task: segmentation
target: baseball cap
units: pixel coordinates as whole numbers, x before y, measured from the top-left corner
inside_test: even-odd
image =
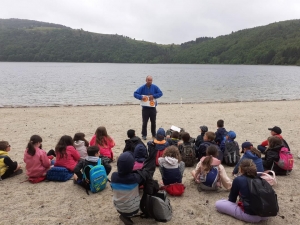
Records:
[[[242,147],[242,151],[244,148],[249,148],[254,145],[250,142],[244,142],[241,147]]]
[[[268,130],[273,131],[277,134],[281,134],[282,132],[281,128],[277,126],[272,127],[274,128],[268,128]]]

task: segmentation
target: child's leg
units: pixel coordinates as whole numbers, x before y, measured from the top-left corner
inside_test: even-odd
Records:
[[[224,199],[220,200],[218,200],[215,204],[216,208],[218,212],[223,213],[229,215],[238,219],[246,222],[253,223],[259,222],[262,220],[266,220],[267,218],[262,217],[254,215],[250,215],[243,212],[239,206],[237,204]]]
[[[15,171],[9,168],[8,168],[5,173],[1,176],[1,179],[6,179],[6,178],[21,174],[22,172],[23,174],[23,170],[22,169],[18,169]]]
[[[257,148],[261,153],[264,153],[266,149],[267,148],[261,145],[258,145]]]

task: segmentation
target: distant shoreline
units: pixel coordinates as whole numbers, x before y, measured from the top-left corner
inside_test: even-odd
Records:
[[[125,106],[136,106],[140,104],[136,103],[138,104],[130,103],[127,104],[125,103],[121,104],[100,104],[80,105],[73,105],[69,104],[63,105],[59,105],[39,106],[0,106],[0,111],[1,109],[10,108],[60,108],[67,107],[65,108],[74,107],[106,107]],[[295,101],[300,101],[300,99],[281,99],[279,100],[259,100],[231,101],[230,100],[226,101],[203,102],[194,102],[174,103],[159,103],[158,106],[161,105],[192,105],[211,104],[217,104],[236,103],[241,103],[266,102],[270,102]]]

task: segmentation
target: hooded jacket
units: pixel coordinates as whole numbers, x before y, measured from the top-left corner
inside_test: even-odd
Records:
[[[80,156],[81,159],[85,159],[85,158],[87,155],[87,147],[85,146],[85,142],[81,140],[77,141],[75,141],[74,144],[74,146],[78,152],[79,152]]]
[[[144,144],[139,144],[135,147],[134,152],[134,154],[135,162],[133,170],[141,169],[143,166],[144,162],[148,156],[147,150]]]
[[[35,148],[36,151],[34,155],[32,156],[27,153],[28,149],[25,150],[24,155],[24,159],[23,159],[26,164],[26,173],[29,178],[38,178],[46,175],[46,173],[50,168],[51,164],[49,159],[45,151],[39,148]]]
[[[274,171],[276,175],[286,175],[287,173],[287,171],[281,168],[276,164],[273,162],[278,162],[280,158],[279,155],[279,153],[281,149],[283,146],[277,146],[277,147],[270,149],[266,150],[265,153],[265,157],[262,159],[264,170],[272,170]]]
[[[72,145],[66,147],[66,156],[62,157],[61,156],[59,152],[56,152],[56,160],[54,166],[63,167],[64,167],[70,171],[73,171],[78,162],[80,158],[80,154],[78,152]]]
[[[178,163],[178,160],[176,158],[165,156],[167,157],[162,157],[158,158],[159,167],[162,177],[164,185],[167,185],[175,183],[180,183],[182,182],[182,178],[185,167],[185,166],[184,162],[182,162]]]
[[[219,127],[215,133],[216,137],[215,138],[215,142],[220,146],[223,141],[225,141],[225,137],[227,134],[227,133],[226,129],[223,127],[220,128]]]
[[[220,160],[214,157],[213,156],[213,160],[211,166],[218,166],[219,170],[220,177],[218,182],[222,181],[221,182],[221,183],[224,187],[224,188],[228,190],[230,189],[232,185],[232,181],[231,180],[227,175],[225,170]],[[207,156],[203,157],[202,157],[196,167],[195,172],[196,173],[200,168],[200,171],[203,166],[202,163],[203,161]],[[200,176],[197,176],[196,181],[198,183],[201,181],[197,179]]]
[[[0,157],[1,155],[0,162],[0,176],[4,175],[8,168],[12,169],[10,170],[14,170],[16,169],[18,165],[17,162],[10,160],[12,159],[8,156],[8,152],[3,150],[0,150]]]
[[[256,155],[254,154],[249,150],[247,150],[244,154],[240,160],[236,165],[233,171],[233,174],[238,174],[239,166],[241,161],[245,159],[252,159],[256,166],[257,170],[257,172],[264,172],[264,168],[263,166],[262,159]]]
[[[125,146],[123,152],[130,151],[132,151],[133,152],[135,148],[138,144],[143,144],[145,147],[145,145],[141,139],[139,137],[135,136],[129,139],[125,140]]]

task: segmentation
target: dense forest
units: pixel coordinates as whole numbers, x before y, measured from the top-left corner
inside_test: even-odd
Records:
[[[85,31],[81,29],[72,29],[66,26],[48,23],[29,20],[13,19],[0,19],[0,61],[33,62],[102,62],[125,63],[183,63],[206,64],[260,64],[283,65],[300,65],[300,20],[292,20],[274,23],[264,26],[242,30],[226,35],[214,38],[210,37],[199,37],[192,41],[186,42],[179,45],[172,44],[168,45],[162,45],[145,41],[140,41],[121,35],[99,34]]]

